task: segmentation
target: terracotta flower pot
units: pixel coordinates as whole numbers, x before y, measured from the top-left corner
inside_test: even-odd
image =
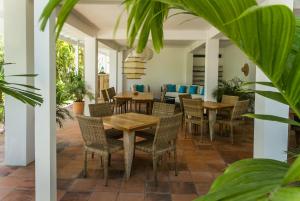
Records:
[[[73,105],[73,111],[75,115],[83,115],[84,111],[84,101],[82,102],[74,102]]]

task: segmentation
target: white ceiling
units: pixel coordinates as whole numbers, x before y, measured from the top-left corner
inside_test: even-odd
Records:
[[[114,29],[117,20],[121,13],[123,12],[121,19],[119,29],[126,29],[127,19],[127,13],[122,11],[125,9],[122,5],[112,4],[114,5],[100,4],[79,4],[75,6],[76,11],[77,11],[83,15],[94,24],[101,30]],[[207,22],[201,19],[188,15],[184,15],[180,14],[169,18],[166,22],[164,28],[167,30],[208,30],[211,26]],[[171,15],[177,12],[176,11],[172,11],[170,14]]]

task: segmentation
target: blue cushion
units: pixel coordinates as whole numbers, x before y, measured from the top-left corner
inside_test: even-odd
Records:
[[[136,91],[139,92],[144,92],[144,85],[136,85]]]
[[[181,93],[186,93],[187,87],[185,86],[181,86],[180,85],[179,90],[178,92]]]
[[[169,84],[165,87],[167,87],[167,92],[176,92],[176,85],[170,84]]]
[[[202,87],[200,93],[200,95],[204,95],[205,93],[205,89],[206,88]]]
[[[189,90],[189,94],[196,94],[197,92],[197,86],[190,86]]]

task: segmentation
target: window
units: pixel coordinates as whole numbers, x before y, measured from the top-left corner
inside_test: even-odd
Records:
[[[107,52],[101,51],[100,50],[98,57],[98,72],[101,73],[107,73],[108,75],[110,66],[110,61],[109,54]]]

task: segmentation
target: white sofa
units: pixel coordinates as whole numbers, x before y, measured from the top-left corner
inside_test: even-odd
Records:
[[[179,96],[181,94],[188,94],[189,92],[189,87],[192,86],[197,86],[197,93],[195,94],[191,94],[192,98],[193,99],[197,98],[201,98],[204,99],[204,95],[201,95],[200,92],[203,91],[204,87],[205,86],[195,85],[190,85],[180,84],[176,84],[176,92],[168,92],[167,89],[167,85],[169,84],[164,84],[162,88],[162,90],[166,92],[165,96],[172,97],[174,97],[176,103],[180,103]],[[180,87],[181,86],[186,86],[187,88],[186,93],[180,93],[178,92]]]

